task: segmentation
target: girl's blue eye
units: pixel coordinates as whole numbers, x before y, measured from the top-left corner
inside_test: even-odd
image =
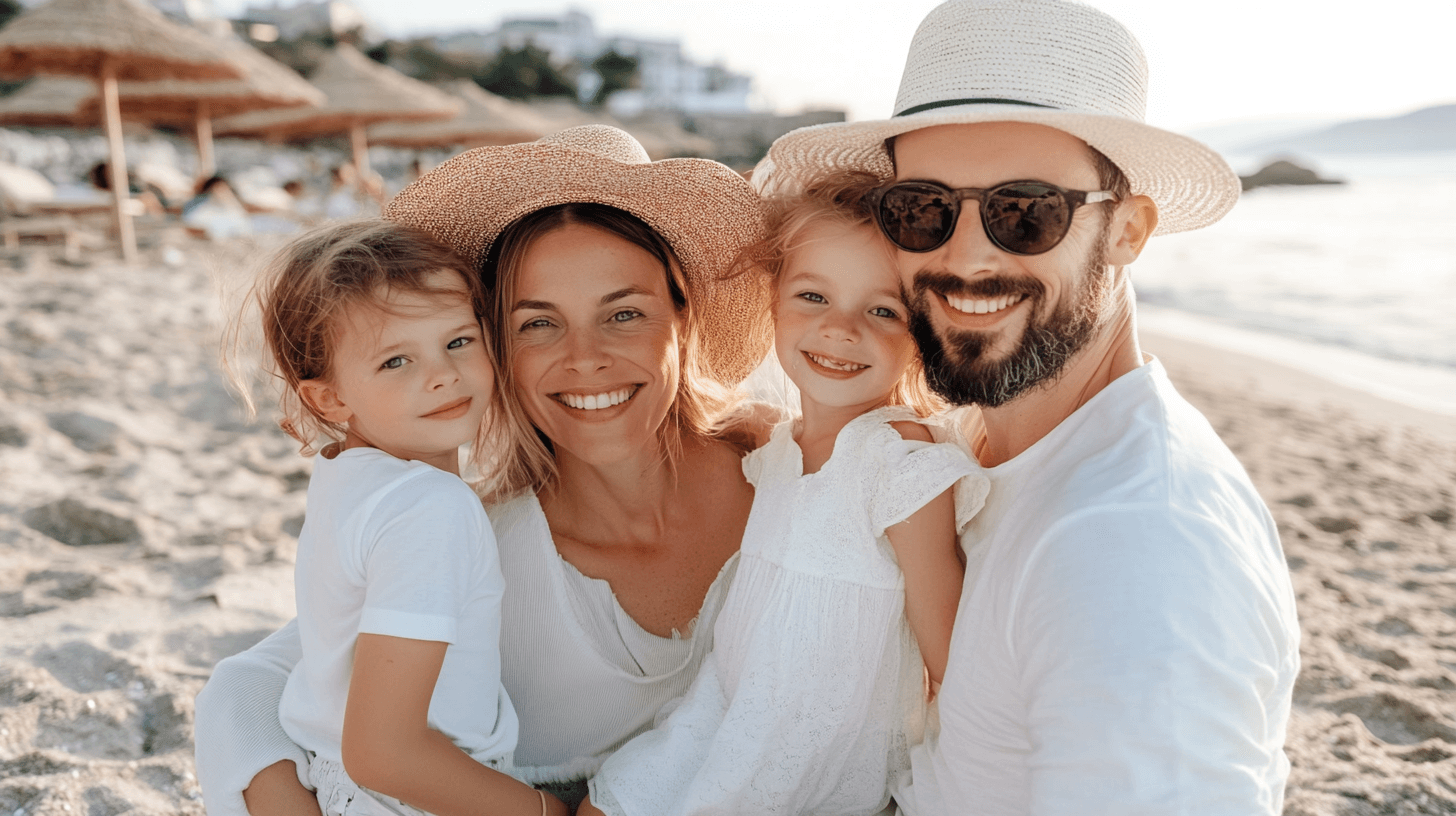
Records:
[[[895,311],[887,307],[877,307],[871,310],[871,314],[873,314],[880,317],[892,319],[899,319],[899,314]]]
[[[817,292],[807,291],[797,295],[797,297],[813,303],[827,303],[827,300]]]
[[[455,349],[460,348],[472,342],[472,338],[466,337],[461,337],[451,340],[447,345],[447,349]]]
[[[382,369],[389,369],[391,370],[400,368],[405,364],[406,360],[403,356],[396,356],[385,361],[381,366]]]

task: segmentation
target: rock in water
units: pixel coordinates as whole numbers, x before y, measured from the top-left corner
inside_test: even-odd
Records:
[[[1287,160],[1278,160],[1267,165],[1252,175],[1240,177],[1243,191],[1247,191],[1258,187],[1280,185],[1316,185],[1345,184],[1343,180],[1322,178],[1315,171]]]
[[[132,519],[116,515],[108,511],[86,505],[74,499],[65,498],[34,508],[23,515],[23,520],[30,527],[68,545],[75,546],[129,542],[140,539],[140,531]]]

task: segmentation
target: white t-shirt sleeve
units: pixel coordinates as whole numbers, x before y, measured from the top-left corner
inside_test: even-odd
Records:
[[[1228,530],[1211,520],[1154,508],[1142,513],[1135,505],[1070,516],[1047,533],[1029,556],[1017,580],[1006,638],[1023,675],[1025,721],[1032,735],[1029,784],[1030,814],[1243,814],[1278,810],[1270,796],[1265,770],[1282,761],[1282,739],[1271,739],[1267,705],[1289,652],[1275,599],[1251,597],[1248,566],[1229,553]]]
[[[448,474],[432,472],[406,481],[380,500],[365,525],[355,567],[361,570],[366,588],[359,632],[412,639],[456,643],[461,613],[480,578],[482,565],[495,557],[493,532],[477,497],[462,481]]]
[[[206,812],[212,816],[248,816],[242,793],[257,773],[281,760],[293,760],[301,783],[307,786],[308,758],[304,751],[290,739],[279,722],[279,704],[288,676],[302,655],[296,619],[246,651],[221,660],[195,700],[195,748],[196,770]]]

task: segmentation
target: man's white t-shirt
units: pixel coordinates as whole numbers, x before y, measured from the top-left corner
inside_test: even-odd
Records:
[[[352,448],[331,459],[316,457],[308,491],[306,521],[300,534],[295,580],[302,657],[288,678],[279,707],[280,721],[292,741],[324,758],[341,762],[341,737],[356,638],[365,633],[449,643],[428,711],[428,724],[479,761],[498,759],[513,751],[519,733],[517,717],[500,680],[501,599],[505,588],[492,529],[477,496],[460,478],[421,462],[401,460],[373,448]]]
[[[969,563],[938,706],[940,730],[913,751],[911,784],[894,793],[904,813],[916,816],[952,814],[1279,814],[1289,766],[1283,747],[1297,665],[1299,632],[1291,583],[1272,519],[1245,472],[1203,417],[1173,389],[1160,362],[1152,361],[1116,380],[1020,456],[987,471],[992,483],[989,499],[961,538]],[[961,424],[975,424],[979,416],[966,413]],[[974,428],[960,427],[962,445]]]

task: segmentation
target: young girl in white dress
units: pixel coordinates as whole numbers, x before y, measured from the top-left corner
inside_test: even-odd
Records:
[[[297,556],[295,586],[302,656],[284,688],[279,709],[283,729],[309,753],[308,781],[325,816],[381,816],[385,814],[566,814],[566,805],[504,774],[516,743],[519,723],[502,685],[499,646],[503,581],[491,526],[475,493],[460,477],[459,447],[469,441],[477,464],[496,448],[488,442],[496,379],[480,316],[487,314],[482,283],[467,264],[423,233],[381,219],[323,227],[281,250],[253,292],[272,372],[283,384],[283,427],[310,451],[327,441],[315,457]],[[496,705],[481,705],[493,688]]]
[[[875,814],[887,805],[891,782],[908,768],[908,746],[919,737],[928,691],[942,679],[963,576],[956,532],[983,502],[988,481],[957,446],[933,443],[924,421],[933,407],[910,335],[890,250],[871,219],[865,197],[874,182],[855,174],[831,179],[780,205],[761,263],[776,287],[776,354],[801,396],[802,417],[776,427],[769,442],[745,458],[742,469],[757,491],[742,545],[739,569],[714,629],[714,646],[693,685],[653,730],[636,737],[609,758],[591,784],[590,802],[579,812],[631,816],[689,816],[695,814]]]

